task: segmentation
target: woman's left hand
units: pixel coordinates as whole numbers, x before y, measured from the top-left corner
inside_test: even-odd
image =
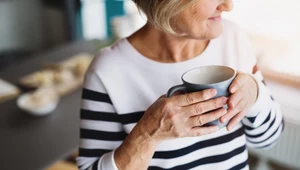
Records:
[[[230,121],[227,126],[227,130],[229,130],[229,131],[234,127],[243,119],[250,108],[256,101],[258,94],[258,86],[256,82],[252,76],[248,74],[242,73],[238,73],[238,74],[231,84],[229,88],[231,95],[228,101],[228,112],[224,116],[219,119],[223,123]]]

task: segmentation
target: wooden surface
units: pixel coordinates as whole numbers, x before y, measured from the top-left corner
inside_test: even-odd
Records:
[[[281,84],[293,87],[298,88],[300,89],[300,77],[296,75],[285,73],[280,72],[270,68],[266,67],[261,67],[261,70],[265,78]]]
[[[77,166],[75,164],[67,162],[65,162],[61,161],[63,162],[58,162],[51,166],[46,169],[47,170],[78,170]]]

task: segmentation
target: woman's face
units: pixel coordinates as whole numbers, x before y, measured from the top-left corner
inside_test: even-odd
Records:
[[[187,8],[171,21],[171,25],[177,33],[182,34],[189,38],[199,39],[206,40],[212,39],[218,37],[223,32],[222,18],[221,16],[222,12],[231,10],[233,6],[232,0],[197,0],[195,3]]]

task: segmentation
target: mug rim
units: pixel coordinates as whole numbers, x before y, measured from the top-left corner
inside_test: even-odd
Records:
[[[202,66],[193,68],[187,71],[182,74],[181,78],[184,83],[187,83],[193,85],[213,85],[222,84],[228,81],[229,80],[233,79],[236,75],[236,70],[228,66],[222,65],[205,65],[207,66]],[[224,67],[232,70],[234,73],[231,77],[223,81],[215,83],[209,84],[203,84],[199,83],[201,84],[192,83],[188,82],[183,79],[184,75],[193,70],[202,68],[205,67]]]

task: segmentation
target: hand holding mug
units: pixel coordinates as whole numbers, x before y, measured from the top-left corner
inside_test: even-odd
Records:
[[[227,98],[223,97],[211,99],[216,96],[217,92],[215,89],[209,89],[198,92],[176,95],[168,98],[164,96],[162,96],[155,102],[149,107],[141,119],[138,123],[136,127],[143,133],[141,134],[146,134],[156,141],[162,141],[168,139],[172,139],[180,137],[186,137],[199,136],[212,133],[218,131],[219,127],[214,125],[210,126],[203,126],[203,125],[215,120],[226,114],[227,110],[221,107],[227,103]]]
[[[208,89],[215,89],[217,93],[213,98],[213,99],[221,97],[228,97],[230,96],[229,87],[236,75],[236,71],[230,67],[217,65],[213,65],[209,66],[205,66],[197,68],[195,68],[184,73],[181,78],[184,84],[175,86],[170,89],[167,94],[168,97],[172,96],[176,91],[182,91],[188,93],[196,92],[201,91]],[[228,122],[227,123],[228,120],[222,122],[221,123],[219,119],[206,123],[205,126],[214,125],[220,127],[218,128],[222,128],[226,126]],[[219,107],[222,107],[227,108],[226,104],[223,105]]]
[[[238,73],[237,77],[234,80],[229,88],[230,93],[232,93],[229,99],[228,104],[229,108],[228,113],[221,118],[221,122],[226,122],[230,120],[229,125],[228,123],[227,129],[230,130],[240,122],[245,116],[250,107],[254,104],[257,98],[258,92],[258,87],[256,82],[252,76],[248,74],[242,73]]]

